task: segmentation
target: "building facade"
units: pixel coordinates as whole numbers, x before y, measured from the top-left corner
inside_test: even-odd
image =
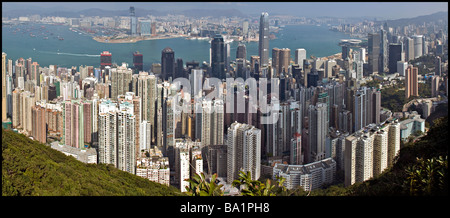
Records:
[[[293,189],[300,186],[306,191],[311,191],[320,188],[326,184],[330,184],[334,181],[336,174],[336,163],[333,158],[328,158],[323,160],[311,163],[304,165],[293,165],[281,164],[277,163],[273,169],[273,178],[275,181],[278,177],[282,177],[286,179],[284,185],[288,189]]]

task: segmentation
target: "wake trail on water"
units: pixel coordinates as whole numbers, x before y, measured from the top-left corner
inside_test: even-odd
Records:
[[[63,55],[74,56],[89,57],[100,57],[100,55],[83,54],[68,53],[60,52],[55,52],[45,51],[41,51],[39,52],[51,54]]]

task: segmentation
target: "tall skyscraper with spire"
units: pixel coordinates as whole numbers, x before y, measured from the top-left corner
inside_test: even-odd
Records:
[[[137,34],[137,20],[135,14],[135,9],[134,7],[130,7],[129,12],[130,10],[130,28],[131,34],[132,36],[136,36]]]
[[[269,23],[268,16],[269,16],[267,12],[263,12],[261,15],[260,19],[259,36],[259,47],[260,65],[261,67],[268,66],[269,52]]]

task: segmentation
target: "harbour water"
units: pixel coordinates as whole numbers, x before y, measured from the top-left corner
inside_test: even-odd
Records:
[[[209,62],[209,55],[210,43],[205,40],[189,40],[182,38],[165,39],[141,41],[134,43],[103,43],[93,40],[91,36],[71,31],[68,26],[35,24],[23,24],[14,26],[2,25],[2,51],[6,53],[8,59],[16,60],[21,57],[26,58],[30,57],[41,66],[56,65],[63,67],[67,67],[85,65],[99,67],[100,61],[100,52],[105,51],[112,52],[112,61],[119,64],[125,62],[132,66],[132,53],[138,51],[143,54],[144,70],[149,70],[152,63],[161,62],[161,51],[166,47],[171,47],[175,53],[175,58],[182,58],[184,62],[195,60],[201,63],[205,61]],[[308,58],[311,54],[317,57],[324,57],[339,53],[342,49],[337,45],[341,39],[348,39],[349,35],[328,30],[328,26],[300,25],[288,25],[275,34],[277,38],[269,42],[270,49],[269,56],[271,56],[271,49],[275,47],[291,49],[291,57],[294,58],[296,48],[306,48]],[[245,43],[247,50],[247,60],[252,55],[258,55],[258,42],[253,42]],[[235,60],[236,50],[239,42],[231,42],[230,47],[230,54],[231,60]]]

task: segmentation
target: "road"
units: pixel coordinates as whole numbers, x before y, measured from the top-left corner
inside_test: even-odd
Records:
[[[412,100],[404,105],[403,104],[402,112],[404,112],[408,111],[408,109],[411,105],[412,104],[415,102],[418,102],[424,100],[438,101],[438,98],[436,97],[432,97],[434,98],[421,98]]]

